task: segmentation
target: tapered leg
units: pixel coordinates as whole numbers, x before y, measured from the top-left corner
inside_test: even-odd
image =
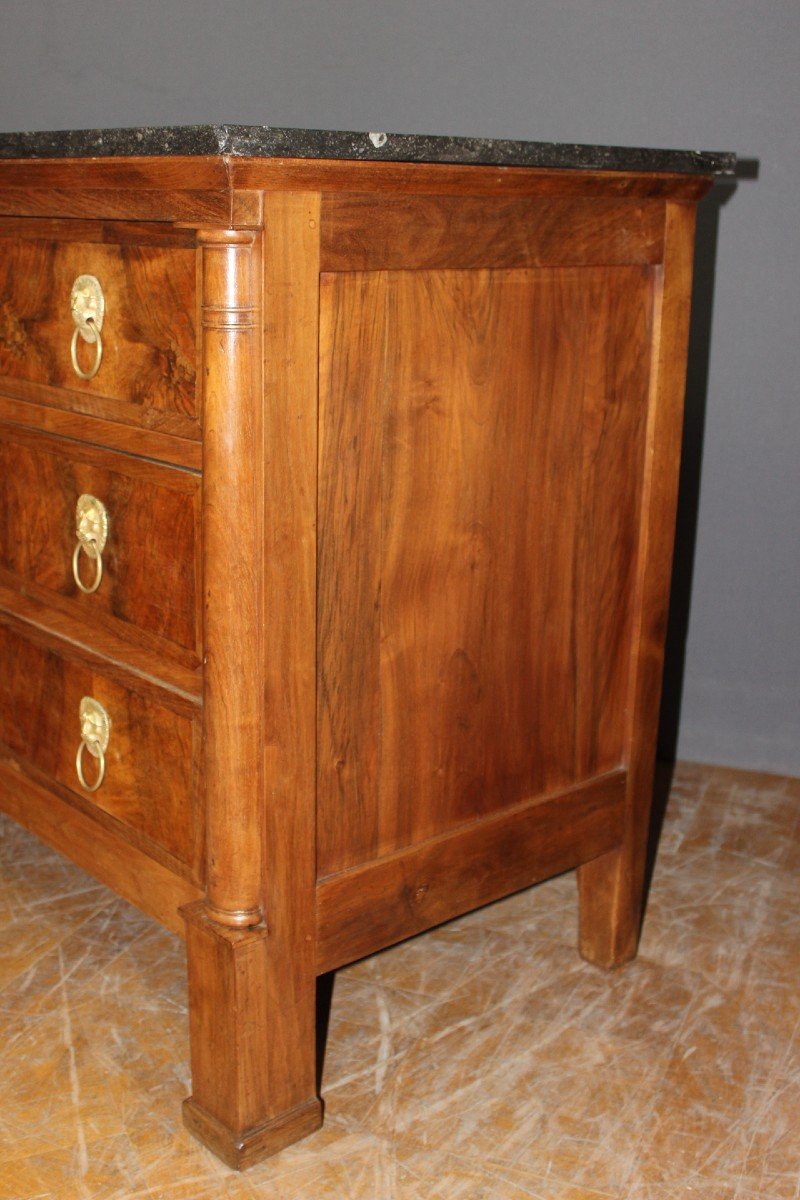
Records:
[[[580,912],[579,947],[582,957],[600,967],[611,968],[621,966],[636,956],[643,917],[655,756],[653,745],[638,745],[633,756],[636,772],[629,771],[626,791],[623,839],[619,847],[579,867],[578,878]]]
[[[598,966],[609,968],[620,966],[636,956],[642,916],[644,861],[629,845],[624,845],[578,868],[580,910],[579,949],[583,957]]]
[[[309,1036],[297,1040],[297,996],[287,1012],[288,998],[271,988],[270,938],[265,925],[244,929],[224,928],[209,918],[202,902],[185,908],[189,981],[192,1094],[184,1103],[185,1125],[229,1165],[239,1170],[318,1129],[322,1122],[322,1105],[315,1093],[316,1051],[314,1032],[315,982],[312,977],[307,995],[299,997]]]
[[[678,487],[695,220],[694,206],[668,202],[665,211],[664,264],[654,277],[655,295],[648,416],[637,564],[636,598],[633,619],[629,714],[626,741],[627,787],[624,832],[621,847],[579,868],[580,922],[580,950],[585,959],[604,967],[618,966],[635,956],[640,932],[661,686]]]

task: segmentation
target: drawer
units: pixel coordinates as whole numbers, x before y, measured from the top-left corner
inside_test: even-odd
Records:
[[[198,410],[195,384],[197,349],[196,292],[196,256],[190,231],[167,231],[138,226],[115,230],[113,224],[18,221],[0,223],[0,389],[12,395],[186,437],[199,437]],[[70,298],[76,278],[89,275],[100,281],[104,299],[101,365],[92,379],[82,379],[73,367],[71,347],[75,327]],[[77,366],[88,373],[96,350],[79,336],[76,344]]]
[[[200,477],[194,473],[0,423],[0,577],[8,586],[30,590],[46,602],[58,598],[92,628],[102,625],[127,638],[134,637],[152,650],[169,653],[190,669],[199,663],[198,593],[199,563]],[[73,571],[88,588],[96,581],[97,563],[84,550],[77,553],[76,514],[78,499],[85,494],[102,502],[108,516],[108,536],[102,555],[102,577],[96,591],[86,595],[79,589]]]
[[[196,707],[153,685],[129,679],[122,671],[81,655],[70,646],[56,644],[0,615],[0,752],[10,753],[26,771],[102,819],[110,818],[118,831],[156,857],[183,864],[185,872],[197,878],[201,863],[202,835],[196,778],[200,738]],[[85,696],[101,704],[110,717],[110,734],[104,754],[106,768],[101,786],[93,793],[80,785],[75,760],[81,741],[80,706]],[[89,786],[96,781],[98,760],[86,749],[80,762]]]

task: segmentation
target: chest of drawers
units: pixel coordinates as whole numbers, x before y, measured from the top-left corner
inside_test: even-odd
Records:
[[[608,967],[636,953],[672,547],[696,203],[729,156],[224,128],[0,137],[0,806],[187,940],[193,1091],[184,1108],[187,1126],[230,1163],[241,1167],[315,1129],[322,1119],[315,1083],[316,976],[557,872],[578,868],[583,956]]]

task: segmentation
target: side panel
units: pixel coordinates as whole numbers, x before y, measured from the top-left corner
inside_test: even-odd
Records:
[[[380,271],[321,275],[318,670],[318,875],[323,877],[384,856],[510,806],[601,775],[623,762],[638,506],[642,481],[651,335],[652,270],[643,264],[532,269]]]

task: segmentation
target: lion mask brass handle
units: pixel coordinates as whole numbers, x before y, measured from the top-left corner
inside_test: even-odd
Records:
[[[110,737],[111,721],[107,711],[94,697],[83,697],[79,706],[79,715],[81,739],[76,756],[76,770],[81,787],[88,792],[96,792],[104,780],[106,763],[105,756]],[[85,749],[89,752],[90,756],[98,760],[97,775],[93,784],[87,782],[84,772],[83,758]]]
[[[109,520],[107,511],[102,502],[92,495],[84,494],[78,498],[76,506],[76,524],[75,531],[77,539],[72,561],[73,576],[79,589],[86,594],[93,594],[98,588],[102,579],[103,569],[102,553],[107,541],[109,529]],[[95,576],[91,585],[86,585],[82,580],[80,574],[80,557],[82,550],[95,564]]]
[[[71,360],[74,371],[82,380],[91,380],[97,373],[101,364],[103,353],[103,344],[101,334],[105,308],[105,300],[102,287],[96,277],[89,275],[81,275],[74,281],[71,292],[71,312],[75,324],[71,344]],[[78,358],[79,338],[95,347],[94,361],[87,371],[81,367]]]

